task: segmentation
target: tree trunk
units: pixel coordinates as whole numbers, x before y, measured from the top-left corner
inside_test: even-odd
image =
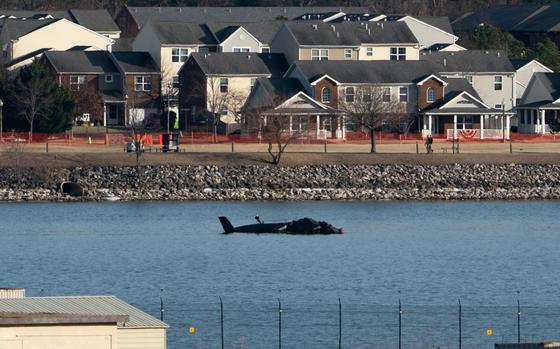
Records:
[[[30,123],[29,141],[29,143],[31,143],[33,139],[33,120],[31,120]]]
[[[375,132],[374,128],[370,128],[371,147],[370,153],[376,153],[376,147]]]

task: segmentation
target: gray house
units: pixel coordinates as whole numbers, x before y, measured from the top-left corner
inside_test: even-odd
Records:
[[[519,132],[524,133],[535,133],[544,134],[550,131],[550,125],[556,124],[558,119],[560,107],[560,73],[535,73],[532,78],[521,100],[520,104],[517,108],[517,113],[519,121],[518,128]]]

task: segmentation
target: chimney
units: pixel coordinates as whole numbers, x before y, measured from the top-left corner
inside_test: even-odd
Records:
[[[381,24],[381,28],[383,31],[384,27],[384,25],[382,22]]]
[[[0,299],[8,299],[21,298],[25,298],[25,289],[17,288],[0,288]]]
[[[498,50],[497,55],[499,58],[500,56],[500,52]]]
[[[365,26],[366,29],[368,29],[368,23],[366,23]]]
[[[250,60],[251,59],[251,55],[247,55],[247,59]]]
[[[368,29],[368,35],[372,36],[371,35],[371,29]]]
[[[338,32],[336,32],[337,38],[340,38],[340,33]]]
[[[318,28],[317,24],[313,24],[312,26],[314,30],[318,30]]]
[[[447,58],[444,58],[443,63],[444,67],[446,67],[447,60],[445,59]]]

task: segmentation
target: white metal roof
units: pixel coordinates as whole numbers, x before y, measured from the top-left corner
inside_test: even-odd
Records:
[[[2,313],[47,314],[70,314],[93,315],[125,315],[129,316],[129,322],[117,324],[119,328],[165,328],[169,327],[167,324],[131,305],[114,296],[73,296],[71,297],[31,297],[12,299],[0,299],[0,317]]]

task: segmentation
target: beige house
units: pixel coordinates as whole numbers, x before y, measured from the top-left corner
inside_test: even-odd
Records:
[[[330,23],[307,21],[286,22],[269,44],[272,53],[283,53],[290,64],[298,60],[345,60],[349,61],[356,60],[418,60],[420,47],[418,41],[405,22],[354,22]]]
[[[7,64],[9,71],[30,63],[33,59],[48,50],[59,50],[63,51],[76,47],[90,47],[99,50],[105,50],[110,51],[115,40],[86,28],[66,19],[54,19],[36,20],[6,19],[0,33],[0,41],[3,56]]]
[[[142,52],[149,52],[160,69],[162,77],[162,94],[176,94],[178,86],[178,73],[184,63],[192,53],[199,52],[217,52],[218,41],[206,24],[197,24],[181,22],[148,22],[140,31],[133,42],[133,51]]]
[[[71,349],[166,349],[166,331],[168,325],[113,296],[80,296],[78,297],[38,297],[0,298],[0,349],[44,349],[48,348]]]

